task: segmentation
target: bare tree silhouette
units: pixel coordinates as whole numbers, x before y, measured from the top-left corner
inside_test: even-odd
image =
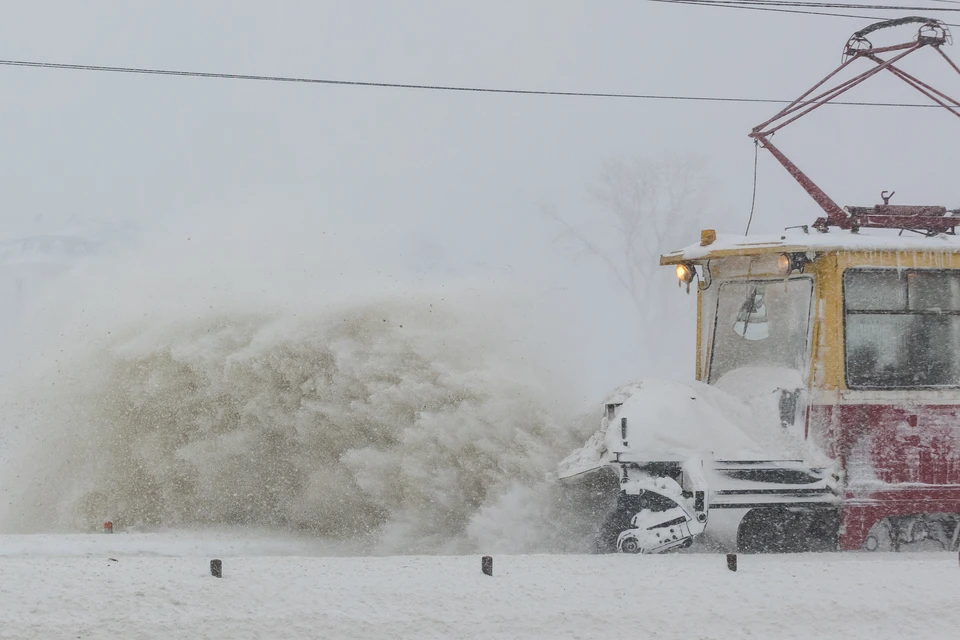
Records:
[[[562,229],[560,237],[571,238],[582,253],[603,263],[637,310],[648,352],[653,353],[657,344],[669,335],[676,335],[677,312],[689,303],[685,296],[668,295],[667,287],[676,286],[671,273],[659,267],[659,255],[694,242],[706,216],[704,209],[709,181],[702,161],[693,158],[629,159],[617,158],[604,162],[594,183],[587,188],[590,196],[600,207],[600,216],[589,220],[573,221],[553,206],[544,206],[543,212]]]

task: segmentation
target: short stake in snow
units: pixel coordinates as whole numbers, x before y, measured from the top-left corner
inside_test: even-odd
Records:
[[[103,528],[103,532],[106,533],[113,533],[113,523],[110,521],[108,521],[104,523]]]
[[[219,559],[214,559],[210,561],[210,569],[212,577],[221,578],[222,576],[222,561]]]
[[[727,567],[730,571],[737,572],[737,554],[732,553],[726,555]]]
[[[492,556],[483,556],[481,564],[482,574],[489,576],[493,576],[493,560]]]

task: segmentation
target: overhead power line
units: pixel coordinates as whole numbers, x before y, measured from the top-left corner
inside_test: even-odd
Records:
[[[713,4],[762,5],[766,6],[785,7],[830,8],[881,11],[938,12],[960,12],[960,8],[927,7],[913,6],[881,5],[873,5],[853,3],[818,2],[795,0],[692,0],[694,1]]]
[[[784,8],[777,5],[791,6],[781,2],[748,3],[737,0],[733,0],[729,3],[712,0],[649,0],[647,1],[669,4],[696,5],[718,8],[763,11],[780,13],[809,15],[874,20],[881,20],[881,16],[870,16],[866,15]],[[945,25],[953,27],[960,27],[960,24],[944,23]]]
[[[868,16],[853,14],[814,11],[747,5],[721,4],[699,0],[650,0],[648,1],[669,4],[676,4],[708,6],[718,8],[752,10],[783,13],[836,17],[876,20],[878,16]]]
[[[288,83],[432,91],[566,97],[705,102],[783,104],[792,104],[792,100],[739,97],[624,93],[520,89],[451,85],[400,83],[329,79],[289,76],[244,74],[129,67],[74,64],[16,60],[0,60],[0,66],[128,74],[187,77],[206,79],[217,79]],[[830,103],[838,105],[907,108],[943,108],[939,105],[931,104],[856,101],[839,101]]]

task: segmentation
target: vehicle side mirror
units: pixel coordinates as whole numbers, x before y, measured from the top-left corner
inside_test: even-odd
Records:
[[[796,415],[799,399],[802,389],[786,390],[788,389],[780,389],[779,408],[779,414],[781,426],[785,428],[794,424],[796,420]]]

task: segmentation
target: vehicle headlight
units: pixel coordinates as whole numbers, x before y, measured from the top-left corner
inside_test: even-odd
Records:
[[[783,253],[778,256],[777,263],[778,272],[783,276],[788,276],[793,269],[793,261],[790,255]]]

